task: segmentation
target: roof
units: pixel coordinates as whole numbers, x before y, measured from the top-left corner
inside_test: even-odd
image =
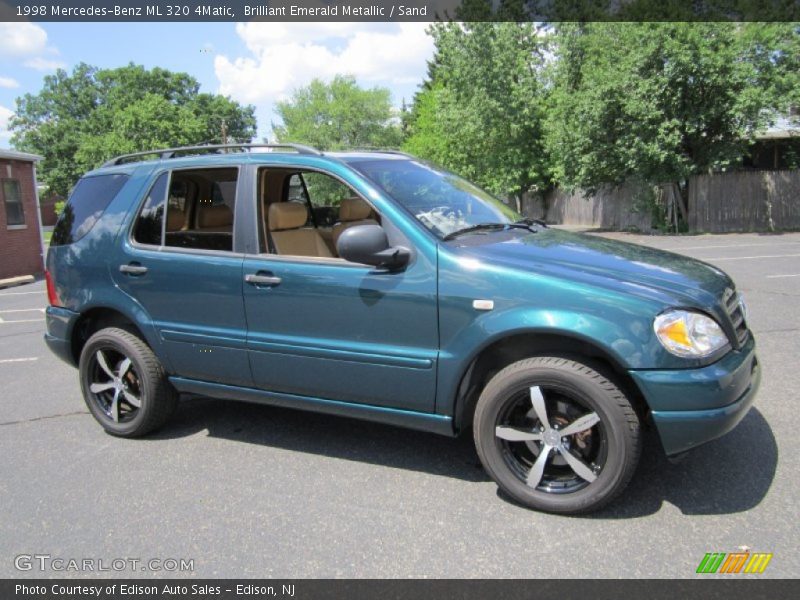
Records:
[[[0,148],[0,159],[7,159],[14,160],[32,162],[36,162],[44,159],[42,156],[33,154],[20,152],[9,149]]]
[[[770,140],[796,138],[800,138],[800,123],[796,120],[791,120],[786,117],[779,117],[774,124],[769,127],[764,131],[757,133],[755,137],[756,140]]]
[[[198,154],[182,156],[177,155],[172,158],[160,158],[131,162],[123,162],[117,165],[107,163],[84,174],[84,176],[119,173],[131,174],[140,168],[147,168],[156,165],[167,166],[172,169],[219,167],[228,165],[232,167],[244,164],[252,164],[256,165],[269,164],[273,166],[304,167],[312,168],[331,163],[350,163],[368,160],[384,160],[389,159],[408,160],[409,156],[377,151],[366,153],[350,152],[322,153],[318,156],[293,152],[242,152]]]
[[[410,158],[416,158],[398,151],[376,150],[368,150],[366,151],[354,151],[332,152],[326,152],[325,155],[341,159],[347,162],[378,159],[389,160],[406,160]]]

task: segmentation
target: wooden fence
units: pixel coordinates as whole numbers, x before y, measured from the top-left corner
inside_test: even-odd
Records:
[[[716,233],[749,231],[800,230],[800,170],[779,171],[741,171],[694,176],[689,180],[688,223],[690,231]],[[550,191],[543,196],[532,195],[523,198],[523,211],[526,216],[543,219],[550,223],[619,230],[634,229],[648,233],[654,225],[653,216],[657,212],[668,216],[670,186],[665,186],[659,194],[649,185],[629,183],[621,186],[601,188],[593,197],[578,191],[569,193],[559,189]],[[654,203],[662,204],[659,210],[654,210]]]
[[[601,188],[594,196],[589,196],[578,190],[571,193],[558,189],[552,190],[543,197],[524,198],[523,205],[526,215],[535,218],[543,218],[550,223],[619,230],[635,229],[641,231],[649,231],[651,227],[653,189],[640,184],[629,183],[621,186]]]
[[[692,231],[713,233],[745,231],[762,231],[800,229],[800,170],[785,170],[781,171],[744,171],[695,176],[689,182],[689,226]]]

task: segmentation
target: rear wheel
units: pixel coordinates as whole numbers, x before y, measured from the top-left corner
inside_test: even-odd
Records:
[[[135,437],[144,435],[162,426],[173,413],[177,405],[177,394],[152,350],[140,338],[126,330],[115,328],[106,328],[97,332],[89,338],[81,353],[79,368],[82,390],[87,406],[97,421],[111,434],[124,437]]]
[[[618,386],[587,365],[568,359],[552,357],[535,357],[512,364],[495,375],[483,390],[476,407],[474,429],[476,448],[486,470],[505,493],[524,505],[538,510],[568,514],[586,513],[597,509],[610,501],[624,489],[635,471],[641,448],[639,420],[628,399]]]

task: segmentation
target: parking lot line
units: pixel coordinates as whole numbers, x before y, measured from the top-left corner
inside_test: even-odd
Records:
[[[0,364],[9,363],[26,362],[37,361],[39,357],[27,357],[23,358],[5,359],[0,359]]]
[[[800,274],[784,274],[782,275],[769,275],[765,277],[767,278],[785,278],[800,277]]]
[[[45,295],[43,291],[32,291],[28,292],[8,292],[0,293],[0,297],[8,296],[25,295],[40,295],[44,296]]]
[[[8,313],[31,312],[44,312],[45,308],[32,308],[28,309],[12,309],[0,310],[0,313]]]
[[[772,247],[794,245],[800,245],[800,242],[785,242],[787,243],[771,244],[758,243],[754,244],[740,244],[718,245],[693,246],[685,247],[675,247],[681,251],[709,249],[731,248],[752,247]]]
[[[4,325],[8,324],[23,323],[29,323],[40,322],[44,321],[44,317],[37,319],[30,319],[10,320],[12,321],[0,319],[0,324]]]
[[[788,254],[784,255],[763,255],[755,256],[733,257],[703,257],[702,260],[707,261],[718,261],[741,260],[760,259],[775,258],[779,258],[800,257],[800,254]]]

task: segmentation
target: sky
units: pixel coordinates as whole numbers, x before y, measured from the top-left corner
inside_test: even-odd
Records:
[[[426,23],[250,23],[0,23],[0,147],[9,147],[8,121],[15,108],[15,99],[23,94],[40,92],[45,76],[60,68],[71,71],[74,65],[83,62],[102,68],[113,68],[133,62],[149,68],[157,66],[175,71],[187,72],[199,81],[203,92],[221,93],[242,103],[255,105],[258,122],[258,140],[271,133],[271,122],[277,120],[274,110],[275,102],[288,98],[293,90],[316,78],[331,80],[335,74],[351,74],[365,87],[382,86],[390,89],[394,105],[399,107],[404,99],[410,101],[426,72],[426,62],[433,54],[433,41],[425,33]]]

